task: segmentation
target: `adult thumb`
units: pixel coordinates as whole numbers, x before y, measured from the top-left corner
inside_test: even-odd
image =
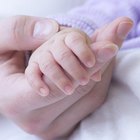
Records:
[[[0,53],[4,53],[5,52],[14,50],[16,51],[29,50],[33,50],[46,41],[54,34],[59,31],[59,26],[57,22],[56,21],[51,19],[34,17],[28,16],[13,16],[15,17],[11,17],[4,19],[0,20],[0,36],[1,34],[0,41]]]
[[[92,37],[93,42],[104,41],[108,41],[113,43],[119,46],[120,47],[124,41],[128,34],[132,28],[133,24],[133,22],[130,18],[126,17],[120,17],[110,23],[97,30]]]

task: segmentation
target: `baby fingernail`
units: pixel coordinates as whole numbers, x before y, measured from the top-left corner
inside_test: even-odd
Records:
[[[100,62],[106,62],[116,55],[118,51],[118,46],[113,44],[114,45],[110,45],[103,48],[98,51],[97,56],[97,60]]]
[[[73,92],[73,87],[70,85],[66,85],[64,89],[64,90],[67,95],[71,95]]]
[[[43,97],[47,96],[49,93],[49,91],[43,88],[40,88],[39,96],[40,95]]]
[[[87,78],[81,78],[80,83],[80,85],[86,85],[89,81],[89,79]]]
[[[86,65],[88,65],[86,66],[90,68],[93,67],[95,64],[95,59],[94,61],[90,60],[88,61],[87,61]]]

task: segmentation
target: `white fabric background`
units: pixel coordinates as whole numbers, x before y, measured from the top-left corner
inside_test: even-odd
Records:
[[[0,0],[0,16],[2,17],[20,14],[30,15],[39,16],[45,16],[50,14],[63,13],[67,11],[76,6],[83,4],[85,0]]]

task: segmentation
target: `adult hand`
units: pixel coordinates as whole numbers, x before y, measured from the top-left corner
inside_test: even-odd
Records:
[[[0,84],[1,90],[0,106],[1,110],[1,111],[6,109],[3,108],[7,108],[8,112],[19,112],[17,111],[16,110],[16,104],[23,102],[26,104],[24,104],[27,108],[27,102],[36,98],[38,99],[38,96],[32,97],[34,95],[24,76],[25,65],[25,51],[32,50],[36,49],[38,47],[55,33],[59,31],[59,26],[56,21],[49,19],[40,18],[25,16],[14,16],[16,17],[11,17],[0,21],[0,32],[2,36],[0,38],[0,67],[1,69],[0,74],[1,80],[4,82]],[[5,107],[5,102],[7,102],[7,104]],[[19,106],[24,106],[20,104]],[[6,93],[5,95],[2,93]],[[15,105],[12,104],[14,103]]]
[[[99,83],[93,88],[94,83],[90,82],[86,87],[77,89],[76,94],[67,97],[62,93],[48,81],[45,79],[50,86],[52,90],[52,95],[50,92],[49,96],[44,98],[35,93],[30,87],[24,75],[25,65],[25,59],[24,52],[27,50],[33,50],[48,39],[53,34],[58,31],[58,26],[55,21],[31,17],[13,17],[11,18],[0,21],[0,31],[2,35],[0,39],[0,77],[2,82],[0,85],[0,112],[6,116],[13,120],[17,123],[24,129],[30,133],[38,135],[44,139],[52,139],[58,136],[64,135],[68,132],[82,119],[97,108],[104,100],[108,86],[110,81],[111,73],[111,68],[108,69],[103,77],[103,80]],[[132,26],[132,23],[129,19],[125,18],[116,21],[108,25],[108,30],[100,30],[97,35],[93,38],[95,41],[100,40],[108,40],[115,43],[119,45],[121,44],[124,38]],[[128,27],[125,32],[123,38],[118,34],[119,26],[123,23],[123,27]],[[47,27],[54,30],[50,33]],[[82,106],[84,109],[79,112]],[[67,126],[61,124],[69,124]],[[109,33],[112,35],[105,35]],[[123,32],[125,30],[121,29]]]
[[[43,114],[44,110],[48,111],[47,115],[44,117],[48,117],[46,120],[51,117],[53,117],[53,121],[50,121],[49,125],[47,125],[46,129],[43,129],[46,131],[41,131],[41,133],[39,132],[40,137],[44,139],[52,140],[59,137],[68,135],[78,123],[88,115],[93,112],[99,107],[103,104],[107,95],[109,86],[111,80],[112,72],[114,64],[114,59],[112,59],[112,61],[109,65],[108,67],[103,74],[102,79],[101,81],[95,84],[93,81],[90,81],[88,85],[83,87],[80,86],[71,96],[60,101],[55,103],[55,104],[45,108],[42,110],[40,110],[40,114]],[[95,32],[92,38],[93,42],[101,42],[97,45],[106,46],[105,41],[108,45],[110,43],[114,43],[120,47],[133,25],[133,23],[130,19],[125,17],[122,17],[115,20],[109,24],[102,27],[95,31]],[[56,111],[55,118],[53,115],[54,111],[55,113]],[[49,112],[53,116],[49,116]],[[47,79],[46,80],[48,83]],[[38,116],[40,119],[39,115]]]

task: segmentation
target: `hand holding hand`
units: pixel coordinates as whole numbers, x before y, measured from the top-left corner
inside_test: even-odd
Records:
[[[0,31],[2,35],[0,39],[0,76],[1,80],[0,89],[0,111],[1,113],[14,121],[25,130],[30,133],[35,134],[45,139],[46,137],[52,139],[66,134],[81,120],[90,113],[94,111],[98,107],[102,104],[106,96],[108,86],[110,81],[111,75],[111,69],[107,70],[105,75],[102,76],[104,80],[96,84],[94,88],[94,82],[90,82],[86,87],[83,88],[79,87],[75,92],[77,93],[67,97],[53,84],[48,81],[43,77],[51,89],[52,93],[48,96],[44,98],[35,93],[28,83],[24,74],[25,68],[25,51],[30,50],[34,50],[43,43],[47,40],[47,36],[46,32],[41,33],[44,27],[48,27],[48,20],[44,19],[29,17],[13,17],[15,18],[5,19],[0,22]],[[120,38],[121,32],[118,36],[118,29],[120,29],[120,25],[126,27],[127,27],[127,31],[121,33],[126,35],[132,26],[132,21],[126,18],[122,18],[115,21],[107,26],[107,30],[103,28],[97,31],[93,38],[93,42],[100,41],[107,41],[112,42],[118,45],[122,43],[124,38]],[[49,39],[51,33],[55,34],[58,30],[58,25],[55,21],[49,20],[49,26],[53,25],[52,26],[52,32],[48,35]],[[77,113],[82,107],[87,108],[80,113]],[[34,33],[35,23],[38,23],[37,28]],[[71,125],[63,126],[61,122],[65,124],[69,123]],[[75,114],[71,118],[71,114]]]

